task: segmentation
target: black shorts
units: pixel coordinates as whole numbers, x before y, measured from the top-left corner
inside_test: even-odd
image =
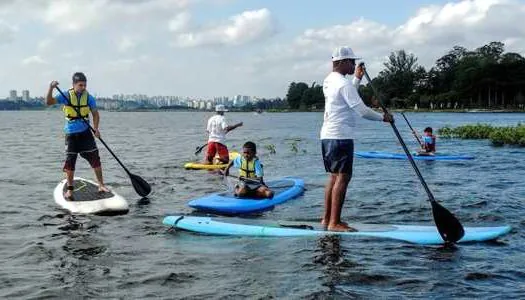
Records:
[[[90,164],[92,168],[97,168],[101,166],[99,154],[94,137],[90,130],[85,131],[80,133],[71,134],[67,134],[65,138],[65,145],[66,158],[63,169],[65,171],[74,171],[78,154],[87,160]]]
[[[354,144],[352,139],[337,140],[335,139],[322,139],[322,152],[323,160],[326,172],[333,173],[342,173],[352,175]]]
[[[79,133],[70,134],[66,134],[65,139],[65,150],[66,154],[77,154],[85,152],[91,152],[97,150],[97,146],[93,135],[89,129]]]

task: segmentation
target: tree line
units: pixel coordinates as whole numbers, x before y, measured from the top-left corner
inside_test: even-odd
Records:
[[[384,68],[371,82],[381,94],[381,98],[388,107],[397,108],[454,109],[480,108],[487,109],[525,109],[525,58],[517,53],[505,52],[503,42],[491,42],[473,50],[468,50],[461,46],[455,46],[443,56],[436,60],[435,65],[428,70],[418,64],[418,59],[415,54],[400,50],[391,53],[383,64]],[[292,82],[289,86],[286,98],[287,105],[293,109],[322,109],[324,105],[324,97],[322,91],[322,86],[316,84],[308,85],[303,82]],[[365,103],[370,104],[373,93],[368,83],[360,87],[359,92]]]

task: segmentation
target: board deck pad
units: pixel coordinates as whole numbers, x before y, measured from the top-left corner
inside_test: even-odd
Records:
[[[82,180],[74,180],[73,201],[89,201],[105,199],[113,197],[115,195],[111,192],[98,192],[98,185]],[[65,184],[63,188],[63,193],[66,193],[67,189],[67,184]],[[70,201],[72,200],[67,200]]]

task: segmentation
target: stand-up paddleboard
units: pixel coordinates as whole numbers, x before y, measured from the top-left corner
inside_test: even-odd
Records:
[[[350,224],[350,226],[358,230],[357,232],[334,232],[324,230],[320,223],[304,222],[293,222],[231,218],[218,218],[183,216],[168,216],[163,219],[163,224],[176,228],[203,234],[218,235],[241,236],[272,237],[289,237],[312,236],[335,235],[359,237],[366,237],[392,239],[418,244],[431,245],[444,243],[435,226],[401,225]],[[487,240],[493,240],[506,234],[511,230],[511,226],[501,226],[497,227],[465,227],[465,235],[457,243],[489,241]]]
[[[240,198],[236,197],[230,192],[216,193],[190,201],[188,205],[193,208],[210,212],[228,214],[242,214],[259,212],[271,209],[276,205],[280,204],[289,200],[297,197],[303,193],[304,189],[304,180],[297,178],[288,177],[277,180],[274,180],[266,182],[267,186],[275,193],[273,198],[254,199],[252,198]]]
[[[416,160],[424,160],[428,161],[443,160],[447,161],[462,160],[471,160],[475,158],[474,156],[466,155],[446,155],[442,154],[428,155],[420,155],[417,153],[412,153],[412,157]],[[407,154],[393,153],[386,152],[368,151],[357,151],[353,153],[359,157],[366,158],[389,159],[395,159],[404,160],[408,159]]]
[[[203,164],[199,162],[189,162],[184,165],[185,170],[186,169],[193,170],[210,170],[223,169],[228,165],[226,164]],[[240,155],[238,152],[232,151],[233,152],[229,152],[229,159],[232,160],[236,158],[236,157]],[[215,157],[218,158],[218,156]]]
[[[72,213],[85,214],[96,214],[111,215],[124,214],[129,211],[129,207],[127,201],[121,196],[112,191],[108,192],[98,192],[98,184],[90,180],[78,177],[74,177],[74,183],[73,200],[67,200],[63,197],[67,189],[67,180],[65,179],[58,184],[54,191],[54,197],[55,201],[58,205]]]

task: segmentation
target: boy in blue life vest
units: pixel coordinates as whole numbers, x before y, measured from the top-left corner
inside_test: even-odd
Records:
[[[437,136],[433,135],[433,131],[431,127],[426,127],[423,134],[421,144],[421,149],[418,154],[421,155],[434,155],[436,151],[436,137]],[[417,135],[416,131],[414,134]]]
[[[233,166],[239,169],[239,182],[235,187],[234,195],[238,197],[272,198],[274,194],[264,183],[263,178],[263,166],[256,154],[256,147],[255,143],[248,141],[243,146],[243,150],[242,155],[236,157],[234,160],[230,161],[224,172],[225,177],[229,175],[229,169]]]

